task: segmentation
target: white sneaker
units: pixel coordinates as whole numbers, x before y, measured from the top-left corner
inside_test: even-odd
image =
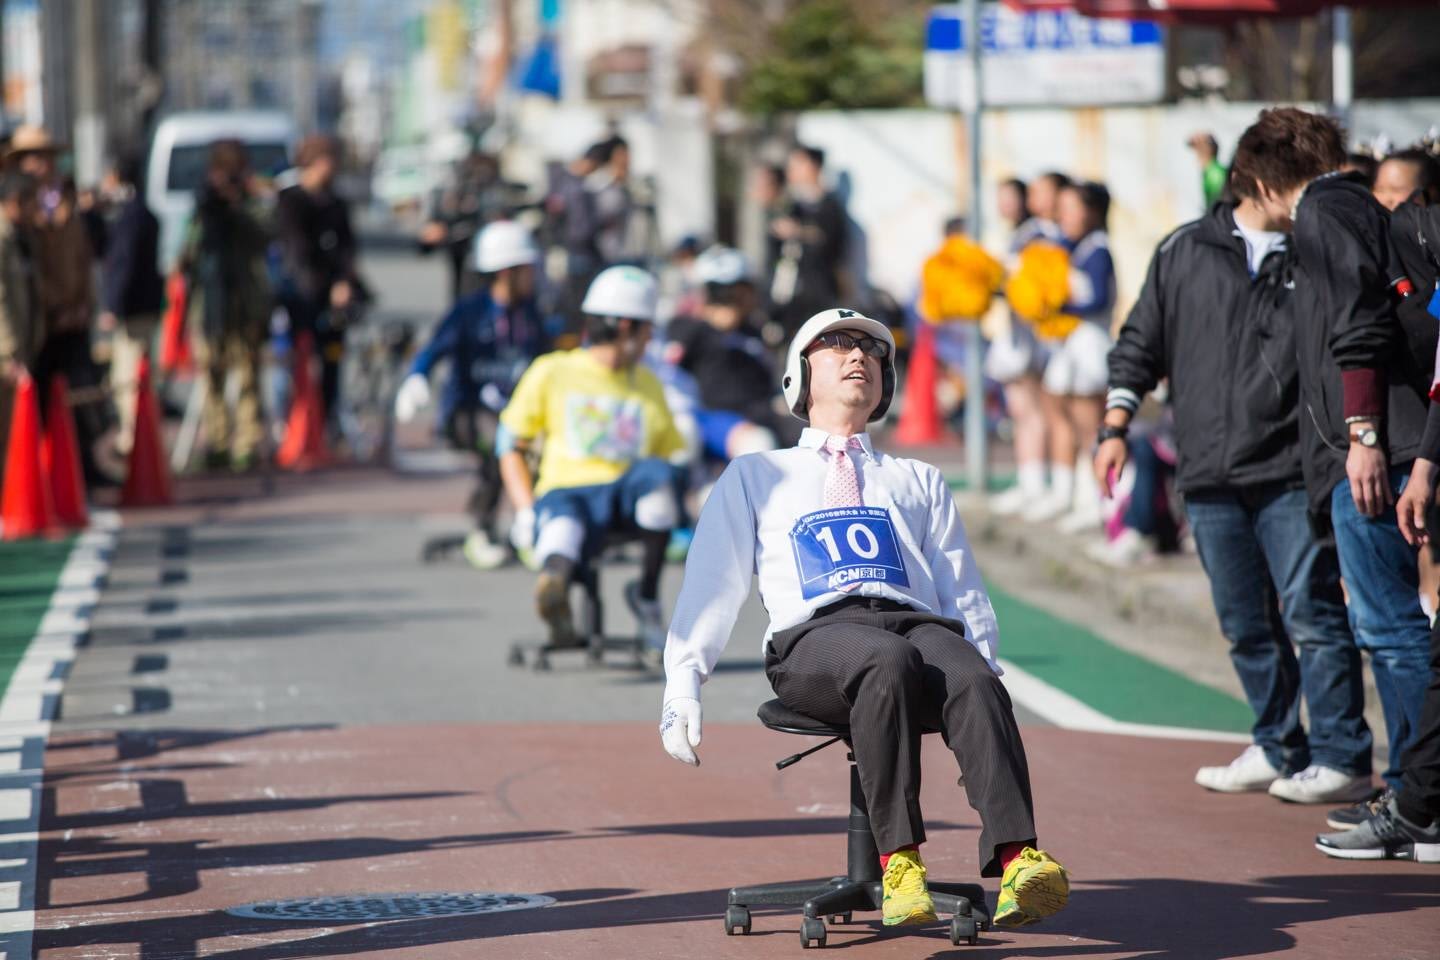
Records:
[[[475,530],[466,536],[462,549],[463,554],[468,562],[474,567],[481,570],[493,570],[502,566],[508,561],[509,553],[503,546],[496,544],[482,531]]]
[[[1102,527],[1103,519],[1098,505],[1092,508],[1087,506],[1073,511],[1060,519],[1056,525],[1059,532],[1072,535],[1081,533],[1097,531]]]
[[[1005,516],[1017,514],[1026,508],[1036,497],[1018,485],[989,497],[987,501],[987,508],[992,515]]]
[[[1091,544],[1086,547],[1086,554],[1092,559],[1107,566],[1119,569],[1126,569],[1140,564],[1150,559],[1154,555],[1145,536],[1130,528],[1125,528],[1115,539]]]
[[[1286,801],[1305,804],[1358,802],[1372,796],[1374,789],[1370,777],[1356,777],[1329,767],[1314,764],[1287,778],[1274,780],[1267,791],[1273,796]]]
[[[1195,782],[1206,789],[1226,793],[1238,793],[1264,790],[1272,785],[1280,782],[1281,773],[1268,760],[1262,747],[1253,743],[1227,766],[1211,766],[1199,768],[1195,777]]]
[[[1038,499],[1032,501],[1021,513],[1022,518],[1029,522],[1041,522],[1048,521],[1067,513],[1071,507],[1071,498],[1061,498],[1051,492]]]

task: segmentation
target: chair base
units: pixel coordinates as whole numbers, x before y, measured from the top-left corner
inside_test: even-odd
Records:
[[[881,910],[883,901],[882,886],[879,881],[854,881],[844,876],[831,879],[737,887],[729,890],[725,920],[727,935],[750,933],[750,908],[800,908],[803,913],[801,933],[802,946],[825,945],[825,919],[835,924],[852,922],[854,912]],[[990,929],[990,920],[983,888],[976,884],[932,882],[929,887],[938,915],[950,915],[951,944],[978,943],[978,931]]]
[[[550,656],[554,654],[583,654],[585,666],[595,668],[606,666],[605,655],[608,651],[627,654],[624,663],[614,665],[619,669],[645,670],[651,668],[645,659],[646,649],[641,637],[609,637],[604,632],[604,604],[600,594],[598,563],[578,566],[572,579],[572,587],[579,587],[578,626],[581,630],[581,643],[574,646],[557,646],[547,642],[533,643],[514,642],[509,649],[507,663],[513,667],[530,666],[534,671],[542,672],[550,670]]]

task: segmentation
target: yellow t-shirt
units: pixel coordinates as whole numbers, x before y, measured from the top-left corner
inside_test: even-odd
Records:
[[[667,459],[683,449],[683,442],[673,422],[659,381],[651,371],[639,366],[627,371],[613,371],[595,361],[584,348],[549,353],[534,360],[521,378],[499,420],[517,438],[528,440],[545,437],[536,491],[537,498],[552,489],[613,483],[638,459],[652,457]]]

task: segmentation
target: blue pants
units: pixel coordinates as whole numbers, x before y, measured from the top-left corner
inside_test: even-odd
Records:
[[[733,429],[747,420],[741,414],[729,411],[697,408],[692,413],[699,428],[705,456],[725,464],[729,461],[728,446],[728,437]]]
[[[1331,510],[1341,569],[1349,595],[1349,618],[1358,646],[1368,652],[1390,742],[1385,780],[1398,789],[1403,751],[1415,740],[1426,690],[1430,679],[1429,653],[1430,623],[1418,599],[1418,552],[1405,541],[1398,528],[1396,512],[1392,505],[1376,518],[1363,517],[1356,509],[1347,479],[1332,491]],[[1409,480],[1409,462],[1390,467],[1391,490],[1398,496]]]
[[[683,471],[663,460],[651,458],[635,461],[614,483],[553,489],[542,496],[535,504],[537,530],[553,517],[568,516],[579,522],[585,533],[581,559],[587,563],[603,550],[607,536],[612,533],[631,534],[641,532],[635,520],[637,501],[654,491],[669,489],[676,500],[676,516],[683,520]]]
[[[1347,620],[1335,548],[1318,544],[1309,523],[1305,491],[1270,486],[1187,494],[1186,511],[1211,590],[1221,629],[1230,645],[1230,656],[1254,715],[1253,741],[1262,747],[1272,765],[1283,772],[1295,772],[1314,762],[1356,775],[1370,774],[1373,739],[1363,714],[1363,664]],[[1310,727],[1308,739],[1299,719],[1301,693],[1309,707]]]

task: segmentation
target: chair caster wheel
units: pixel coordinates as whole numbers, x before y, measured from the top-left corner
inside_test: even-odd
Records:
[[[748,935],[751,930],[751,916],[748,908],[741,906],[728,906],[725,915],[725,927],[727,936]]]
[[[833,925],[851,924],[853,921],[853,915],[850,911],[845,913],[832,915],[828,918],[828,922]]]
[[[534,672],[549,672],[551,668],[549,660],[547,655],[542,652],[536,655],[533,665]]]
[[[524,650],[518,643],[510,648],[507,658],[507,664],[512,667],[519,667],[524,665],[525,661]]]
[[[826,929],[823,919],[807,917],[803,919],[800,934],[802,948],[809,948],[813,946],[823,948],[826,944]]]
[[[979,941],[978,932],[978,925],[974,917],[958,915],[952,918],[950,926],[950,940],[953,945],[958,946],[963,942],[967,943],[972,946],[977,945]]]
[[[597,642],[592,640],[587,647],[585,658],[586,666],[594,668],[603,665],[604,659],[604,649],[603,640]]]

